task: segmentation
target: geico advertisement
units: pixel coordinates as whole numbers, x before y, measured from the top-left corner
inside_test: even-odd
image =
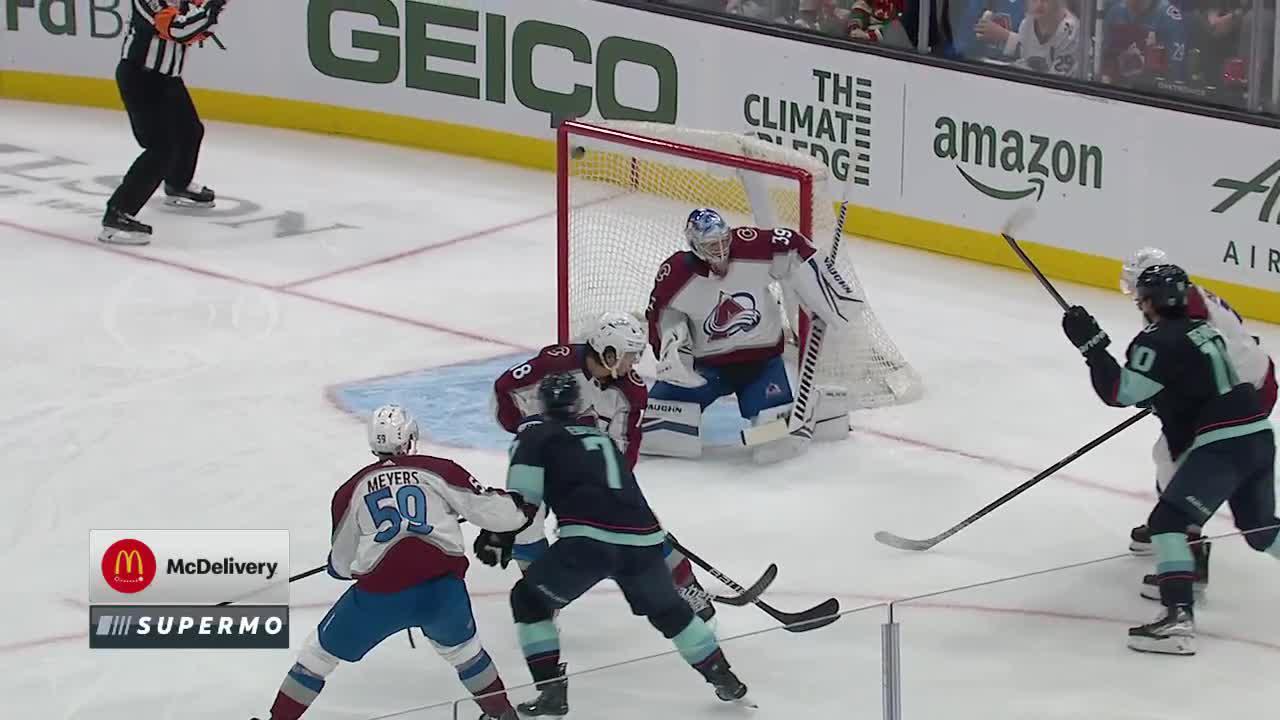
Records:
[[[288,604],[289,554],[288,530],[91,530],[89,546],[89,599],[91,604],[211,604],[227,601],[248,601],[260,604]]]

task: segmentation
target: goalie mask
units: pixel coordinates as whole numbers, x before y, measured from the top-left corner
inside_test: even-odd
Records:
[[[685,228],[685,237],[693,253],[699,258],[708,263],[717,274],[722,275],[726,272],[731,247],[730,228],[726,221],[714,210],[704,208],[694,210],[688,217]]]
[[[600,359],[600,364],[606,368],[612,377],[616,378],[630,372],[632,365],[644,351],[647,336],[645,328],[630,313],[606,312],[600,316],[596,329],[589,334],[587,342]]]
[[[1167,254],[1161,249],[1150,247],[1144,247],[1133,254],[1123,263],[1120,281],[1120,288],[1127,295],[1134,295],[1138,278],[1143,271],[1152,266],[1168,263]]]
[[[370,447],[374,454],[380,456],[412,454],[419,432],[417,422],[405,409],[397,405],[385,405],[376,409],[370,419],[368,427],[368,439]]]

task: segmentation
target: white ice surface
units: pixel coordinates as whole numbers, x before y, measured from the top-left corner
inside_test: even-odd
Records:
[[[339,223],[356,227],[275,238],[274,221],[240,225],[146,209],[144,219],[157,225],[155,244],[137,251],[107,248],[92,241],[107,184],[134,156],[122,114],[0,101],[0,696],[6,718],[247,718],[265,712],[292,661],[293,651],[93,651],[86,646],[86,551],[89,528],[288,527],[295,573],[324,561],[333,489],[367,458],[360,421],[333,405],[326,390],[337,383],[510,353],[549,342],[554,334],[554,180],[550,174],[361,142],[210,122],[199,180],[264,209],[220,221],[299,213],[282,221],[311,230]],[[856,241],[850,248],[885,328],[927,380],[920,403],[856,415],[857,431],[847,443],[817,446],[795,463],[759,470],[739,458],[697,463],[644,460],[638,474],[665,522],[682,540],[741,581],[775,560],[783,570],[767,599],[786,610],[837,596],[846,608],[1121,553],[1150,505],[1152,421],[1146,421],[929,553],[906,554],[872,540],[874,530],[932,536],[1128,416],[1101,405],[1089,390],[1086,368],[1059,331],[1059,311],[1030,276],[892,246]],[[1273,716],[1280,658],[1280,563],[1225,539],[1215,549],[1211,600],[1199,612],[1202,653],[1192,660],[1130,653],[1123,645],[1126,625],[1150,619],[1156,608],[1136,595],[1147,561],[1129,558],[930,599],[895,612],[901,624],[905,718],[1187,718]],[[725,648],[761,707],[753,712],[721,706],[679,658],[668,656],[574,680],[572,698],[576,717],[876,717],[880,713],[880,608],[850,615],[827,629],[798,635],[776,631],[726,643]],[[359,720],[464,694],[451,669],[420,642],[418,651],[398,637],[337,672],[307,717]],[[670,646],[604,585],[562,614],[564,656],[574,671],[665,650]],[[515,576],[476,565],[468,577],[483,638],[510,686],[527,682],[504,596]],[[1063,284],[1066,296],[1089,307],[1121,346],[1138,327],[1136,311],[1120,294]],[[345,587],[323,575],[293,585],[295,647]],[[505,468],[501,451],[427,447],[469,467],[482,481],[499,484]],[[721,608],[721,635],[769,628],[771,621],[753,608]],[[475,234],[438,250],[414,253],[350,272],[340,270]],[[1252,325],[1273,348],[1280,348],[1280,328]],[[448,708],[412,716],[451,718]],[[1209,529],[1226,533],[1226,514]]]

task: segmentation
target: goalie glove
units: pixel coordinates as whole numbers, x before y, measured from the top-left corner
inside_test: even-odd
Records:
[[[707,380],[693,369],[693,359],[687,325],[682,322],[669,329],[664,335],[662,345],[662,353],[657,364],[657,379],[683,388],[697,388],[706,384]]]

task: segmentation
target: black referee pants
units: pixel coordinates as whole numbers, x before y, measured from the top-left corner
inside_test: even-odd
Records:
[[[136,140],[143,149],[126,174],[121,184],[108,201],[108,205],[128,214],[136,215],[153,195],[162,181],[185,189],[193,179],[204,129],[185,84],[180,77],[172,77],[148,70],[127,60],[120,60],[116,72],[116,80]]]

